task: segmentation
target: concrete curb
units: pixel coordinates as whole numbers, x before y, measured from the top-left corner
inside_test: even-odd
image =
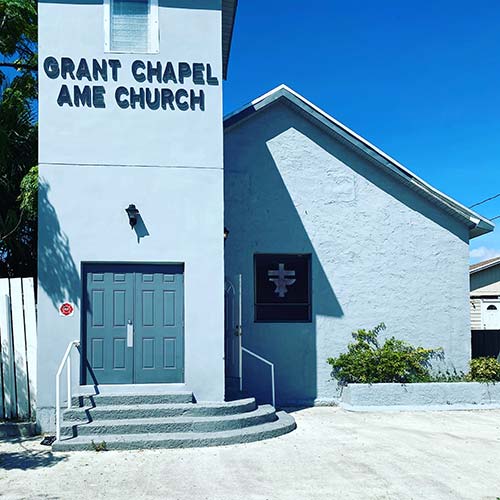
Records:
[[[357,412],[361,413],[365,412],[390,412],[394,413],[401,412],[431,412],[454,411],[466,411],[489,410],[493,410],[500,409],[500,404],[492,404],[476,405],[472,404],[466,405],[449,405],[403,406],[356,406],[350,405],[342,402],[339,406],[343,409],[350,412]]]
[[[417,411],[421,410],[428,411],[487,409],[500,408],[500,384],[491,384],[472,382],[460,382],[456,383],[445,383],[393,384],[389,383],[377,384],[350,384],[343,389],[339,406],[351,411]]]
[[[19,438],[24,438],[31,437],[37,435],[36,422],[2,422],[0,425],[0,440],[6,439]]]

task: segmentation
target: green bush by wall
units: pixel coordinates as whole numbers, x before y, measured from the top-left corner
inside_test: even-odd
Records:
[[[382,323],[371,330],[362,329],[352,333],[355,342],[348,344],[347,352],[341,354],[335,358],[330,357],[327,361],[332,366],[332,377],[342,385],[346,385],[350,383],[404,383],[451,382],[500,382],[500,362],[493,358],[481,358],[470,360],[470,373],[452,371],[442,372],[432,372],[430,360],[443,356],[443,352],[441,348],[430,349],[421,347],[415,347],[406,342],[392,337],[388,338],[381,344],[378,339],[379,333],[386,329],[386,325]]]
[[[332,366],[332,376],[342,384],[355,383],[384,383],[391,382],[404,383],[427,382],[430,377],[429,371],[431,359],[442,354],[442,349],[426,349],[422,347],[415,347],[405,342],[392,337],[386,339],[383,344],[379,343],[378,336],[380,332],[386,329],[385,324],[381,323],[371,330],[358,330],[352,334],[355,341],[348,345],[348,351],[335,358],[328,358],[327,362]]]
[[[485,382],[500,382],[500,362],[493,358],[488,358],[484,357],[471,360],[470,363],[470,370],[466,377],[466,381]]]

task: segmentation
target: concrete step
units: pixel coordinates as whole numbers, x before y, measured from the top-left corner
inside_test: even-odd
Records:
[[[145,434],[119,434],[79,436],[58,441],[53,444],[53,451],[74,451],[95,450],[95,446],[103,446],[108,450],[120,450],[166,448],[181,448],[214,446],[253,442],[279,436],[292,431],[296,426],[294,418],[284,412],[278,412],[276,421],[239,429],[228,430],[217,432],[204,432],[198,433],[192,432]]]
[[[254,411],[256,408],[256,403],[254,398],[247,399],[229,402],[211,403],[156,404],[124,405],[109,405],[92,407],[72,408],[63,411],[63,423],[77,421],[84,422],[93,421],[127,419],[148,418],[182,417],[180,416],[215,416],[230,415]]]
[[[61,427],[61,435],[66,437],[109,434],[146,434],[185,433],[189,432],[202,433],[217,432],[248,427],[262,424],[276,420],[275,409],[269,405],[264,405],[253,411],[231,415],[204,417],[188,417],[138,418],[127,419],[90,421],[85,423],[67,422]]]
[[[185,392],[157,393],[137,393],[115,394],[110,393],[104,394],[81,394],[72,397],[72,406],[77,407],[88,407],[101,406],[124,405],[155,404],[175,404],[192,403],[194,400],[192,392],[183,391]]]

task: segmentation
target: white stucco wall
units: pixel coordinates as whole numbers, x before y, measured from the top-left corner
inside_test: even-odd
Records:
[[[316,126],[288,106],[278,102],[225,132],[225,223],[231,233],[225,248],[227,276],[243,274],[243,344],[276,364],[277,402],[286,403],[334,398],[334,388],[326,358],[344,352],[354,330],[372,327],[383,321],[387,326],[386,333],[423,347],[444,347],[447,365],[463,371],[470,356],[470,335],[468,267],[468,229],[418,195]],[[312,284],[313,322],[291,324],[253,323],[253,256],[255,252],[274,253],[312,253]],[[252,391],[265,393],[270,383],[265,369],[251,369],[253,380]]]
[[[341,406],[352,411],[387,411],[408,410],[412,411],[439,410],[459,410],[483,408],[500,408],[500,386],[494,383],[460,382],[458,383],[430,383],[400,384],[392,383],[370,384],[350,384],[343,389],[340,401]]]
[[[39,101],[40,143],[40,163],[116,165],[161,165],[222,168],[222,91],[221,8],[199,8],[200,4],[214,5],[212,0],[161,0],[159,9],[160,49],[157,54],[125,54],[104,52],[104,5],[97,0],[86,2],[40,2],[39,7],[40,97]],[[205,92],[205,111],[121,109],[116,105],[114,94],[118,86],[130,87],[184,89]],[[131,65],[134,60],[164,64],[171,62],[177,71],[179,62],[211,64],[213,75],[218,78],[219,85],[195,85],[190,77],[183,84],[138,82],[132,76]],[[107,82],[57,78],[49,79],[42,66],[47,56],[55,57],[59,62],[63,56],[70,58],[77,64],[84,57],[87,61],[117,59],[121,64],[117,82],[113,81],[110,70]],[[57,106],[56,101],[62,84],[73,85],[104,85],[106,109],[82,107]]]
[[[220,2],[160,0],[160,51],[156,54],[110,54],[104,52],[103,4],[92,0],[88,2],[56,3],[44,2],[39,5],[40,57],[40,184],[38,326],[38,419],[43,432],[53,429],[55,372],[69,341],[80,338],[82,284],[80,278],[82,262],[185,263],[185,389],[193,391],[197,400],[222,400],[224,396],[223,279],[222,65]],[[106,87],[106,109],[59,106],[56,98],[62,84],[86,84],[90,83],[48,78],[43,69],[43,62],[47,56],[79,58],[118,58],[122,64],[120,81],[97,82]],[[205,110],[120,109],[114,102],[114,90],[119,86],[205,90]],[[183,84],[143,84],[130,80],[129,67],[133,59],[174,64],[181,62],[210,64],[219,84],[197,86],[189,79]],[[139,209],[148,234],[141,238],[130,228],[125,209],[131,202]],[[75,316],[68,318],[59,317],[57,304],[67,300],[76,303]],[[79,382],[79,362],[73,364],[73,380],[77,390]]]

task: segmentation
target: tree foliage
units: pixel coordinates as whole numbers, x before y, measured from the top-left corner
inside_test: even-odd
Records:
[[[36,275],[36,171],[33,167],[37,165],[37,115],[36,111],[37,89],[37,4],[32,0],[0,0],[0,276],[15,276]]]

